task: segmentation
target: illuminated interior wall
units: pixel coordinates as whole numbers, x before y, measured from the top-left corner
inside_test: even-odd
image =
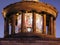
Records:
[[[33,27],[33,17],[32,13],[25,13],[25,25],[24,23],[25,27],[24,32],[33,32],[32,25]],[[43,19],[41,15],[42,14],[36,14],[36,32],[38,33],[42,33],[42,29]],[[21,24],[22,26],[21,22],[22,18],[21,17],[22,14],[19,14],[17,17],[17,21],[16,32],[15,30],[16,33],[21,32]]]

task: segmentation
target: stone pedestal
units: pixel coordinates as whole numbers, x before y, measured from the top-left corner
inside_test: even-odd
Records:
[[[22,39],[24,40],[17,38],[13,38],[7,39],[9,38],[5,39],[0,39],[0,45],[60,45],[60,40],[59,42],[60,38],[58,41],[58,39],[52,40],[41,40],[37,39],[31,40],[32,39],[26,40],[28,39]]]

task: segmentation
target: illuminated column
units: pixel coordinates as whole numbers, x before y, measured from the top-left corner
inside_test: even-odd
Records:
[[[33,12],[33,32],[36,32],[36,14],[37,13]]]
[[[56,36],[56,20],[54,20],[53,23],[53,35]]]
[[[15,33],[15,28],[16,20],[14,19],[16,19],[15,15],[12,15],[11,22],[11,35],[13,36]]]
[[[4,37],[8,37],[9,35],[9,21],[7,17],[6,17],[4,21]]]
[[[46,14],[44,14],[43,17],[43,32],[41,33],[46,34]]]
[[[49,26],[48,34],[51,35],[53,35],[53,17],[50,17]]]
[[[52,16],[50,20],[51,26],[50,25],[51,28],[51,35],[53,35],[53,18]]]
[[[24,11],[22,11],[22,15],[21,26],[21,32],[24,32],[25,28],[25,15]]]

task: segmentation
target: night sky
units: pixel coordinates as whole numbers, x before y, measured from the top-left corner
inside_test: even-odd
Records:
[[[4,7],[8,6],[9,4],[13,4],[13,3],[21,1],[22,0],[0,0],[0,37],[1,39],[4,35],[4,20],[2,15],[2,11]],[[41,0],[39,1],[43,2],[53,5],[58,11],[58,16],[56,20],[56,37],[59,38],[60,38],[60,0]]]

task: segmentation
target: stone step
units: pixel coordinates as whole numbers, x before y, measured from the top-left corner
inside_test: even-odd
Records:
[[[34,37],[36,38],[31,38],[27,37],[23,38],[22,37],[20,38],[0,38],[0,45],[60,45],[60,37],[58,40],[57,38],[55,39],[50,40],[50,37],[49,39],[47,38],[45,39],[44,37],[43,39],[41,38],[42,39],[38,38]]]
[[[6,41],[1,40],[3,41],[0,41],[0,45],[60,45],[60,42],[56,41],[42,41],[30,42],[22,42],[20,41],[18,42],[14,40],[15,41],[10,41],[4,40]]]

